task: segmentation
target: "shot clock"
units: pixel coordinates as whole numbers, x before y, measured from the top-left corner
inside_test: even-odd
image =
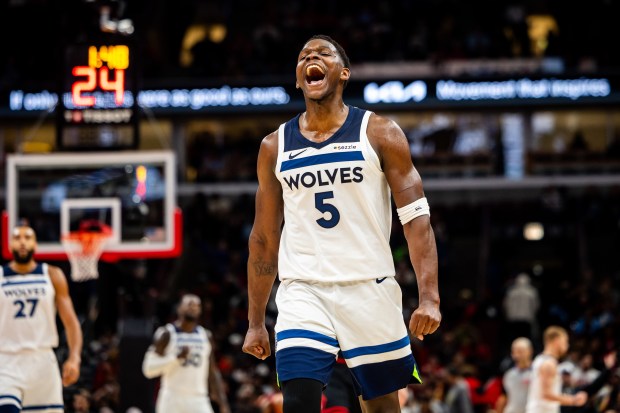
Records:
[[[58,118],[58,135],[57,142],[60,149],[75,150],[127,149],[137,147],[138,139],[137,105],[135,101],[136,91],[135,57],[130,45],[111,42],[107,44],[81,44],[67,47],[65,53],[65,63],[62,76],[61,108]]]

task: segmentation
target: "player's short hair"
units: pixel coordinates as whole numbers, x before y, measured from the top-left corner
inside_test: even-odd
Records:
[[[308,39],[304,44],[306,44],[313,40],[323,40],[328,42],[332,44],[336,49],[343,63],[343,67],[350,69],[350,61],[343,47],[335,40],[331,36],[321,34],[317,34]],[[348,82],[345,80],[344,86],[345,88]]]
[[[546,344],[550,342],[563,335],[568,337],[568,335],[567,331],[563,328],[558,326],[551,326],[547,328],[546,328],[543,334],[543,342]]]

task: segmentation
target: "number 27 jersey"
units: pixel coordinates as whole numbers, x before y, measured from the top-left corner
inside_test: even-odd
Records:
[[[328,282],[357,281],[389,276],[394,276],[395,271],[389,244],[392,214],[389,187],[377,156],[368,139],[366,131],[371,113],[349,105],[348,116],[340,129],[324,142],[316,143],[309,140],[302,135],[299,128],[299,115],[279,127],[278,155],[275,173],[282,186],[284,206],[284,224],[280,243],[278,268],[280,280],[295,279]]]
[[[48,273],[48,265],[44,263],[38,263],[34,270],[27,274],[18,274],[7,265],[0,267],[0,352],[13,353],[29,350],[49,349],[58,346],[58,336],[56,324],[55,290]]]

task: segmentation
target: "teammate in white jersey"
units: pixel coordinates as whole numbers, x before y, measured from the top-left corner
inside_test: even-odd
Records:
[[[201,300],[197,295],[187,294],[182,297],[177,310],[178,320],[173,324],[167,324],[156,331],[153,344],[145,355],[143,363],[143,374],[150,379],[161,375],[161,383],[156,406],[156,413],[213,413],[209,395],[217,402],[221,413],[231,413],[224,390],[223,382],[214,357],[211,333],[198,324],[201,311]]]
[[[66,278],[59,268],[35,261],[33,257],[37,246],[36,235],[33,229],[27,226],[18,226],[12,232],[10,246],[14,259],[0,269],[0,413],[13,413],[23,411],[55,413],[64,411],[62,387],[75,383],[79,377],[82,343],[82,332],[69,293]],[[56,318],[57,310],[64,327],[69,348],[69,355],[62,368],[62,377],[59,370],[58,362],[52,349],[58,345]]]
[[[568,334],[565,329],[557,326],[549,326],[543,334],[544,348],[543,352],[534,359],[532,366],[532,377],[528,393],[526,413],[560,413],[560,406],[583,406],[587,400],[587,393],[581,392],[574,395],[562,393],[560,372],[558,370],[558,360],[565,355],[569,347],[569,341]]]
[[[411,333],[420,339],[436,330],[440,322],[436,246],[430,222],[430,212],[419,175],[412,164],[408,143],[402,130],[391,120],[345,104],[341,96],[350,76],[349,60],[341,46],[328,36],[311,37],[299,53],[296,72],[296,85],[304,94],[306,110],[262,140],[257,162],[259,185],[256,196],[256,217],[250,237],[248,267],[249,327],[242,350],[263,360],[272,353],[265,324],[265,309],[276,274],[281,281],[276,300],[279,312],[276,327],[276,369],[283,392],[285,413],[319,413],[321,390],[328,381],[340,350],[352,374],[365,413],[400,411],[397,392],[411,382],[420,381],[402,311],[402,294],[397,282],[389,242],[391,224],[391,193],[394,199],[407,241],[419,288],[419,305],[408,322]]]
[[[511,351],[511,357],[514,362],[514,366],[507,370],[503,377],[502,381],[504,393],[498,400],[496,408],[497,413],[525,413],[527,401],[527,396],[531,379],[531,370],[533,350],[531,341],[527,338],[523,337],[519,337],[512,342]]]

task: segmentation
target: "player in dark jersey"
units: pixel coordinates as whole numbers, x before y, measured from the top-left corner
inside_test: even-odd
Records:
[[[325,403],[321,413],[362,413],[361,406],[356,394],[351,373],[346,365],[345,360],[341,357],[338,358],[328,385],[324,391],[325,399]]]

